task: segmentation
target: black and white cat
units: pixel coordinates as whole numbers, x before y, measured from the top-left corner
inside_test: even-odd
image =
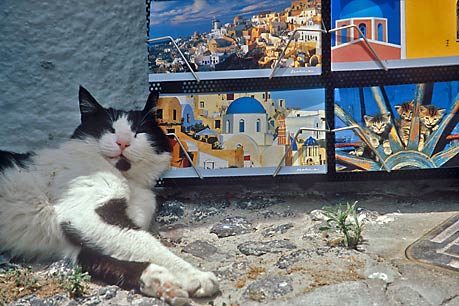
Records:
[[[32,260],[51,260],[67,258],[80,265],[95,278],[128,289],[136,289],[146,295],[158,297],[174,305],[184,305],[190,296],[200,297],[214,295],[219,289],[214,273],[201,271],[172,253],[147,231],[156,209],[156,200],[151,188],[164,170],[169,166],[170,150],[167,138],[155,121],[153,110],[159,96],[151,92],[143,111],[124,111],[102,107],[85,88],[80,87],[79,96],[81,124],[75,131],[71,139],[55,149],[45,149],[33,154],[19,154],[0,151],[0,252],[6,252],[15,257]]]

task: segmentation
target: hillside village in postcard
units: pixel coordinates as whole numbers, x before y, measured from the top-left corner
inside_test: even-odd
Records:
[[[253,168],[278,166],[285,154],[284,166],[301,166],[302,172],[326,172],[325,134],[317,132],[304,132],[295,139],[295,133],[303,126],[325,129],[324,90],[320,89],[306,90],[271,92],[236,93],[161,97],[157,107],[157,117],[160,125],[169,133],[175,133],[196,166],[203,169],[250,168],[253,174]],[[173,140],[172,167],[177,168],[186,168],[191,167],[190,163],[177,140]]]
[[[258,1],[254,0],[238,1],[219,1],[218,5],[201,1],[187,1],[151,2],[150,38],[155,38],[168,36],[172,37],[191,65],[192,69],[198,72],[255,69],[270,69],[286,48],[279,66],[293,68],[316,66],[320,66],[321,60],[321,0],[304,0]],[[149,48],[149,65],[152,73],[174,73],[187,71],[187,67],[178,52],[170,42],[151,44]],[[298,29],[303,29],[296,32],[294,41],[288,44],[291,34]]]

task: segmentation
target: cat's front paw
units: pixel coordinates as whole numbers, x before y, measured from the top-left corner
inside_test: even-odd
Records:
[[[391,147],[389,141],[385,141],[383,144],[384,152],[387,155],[391,155],[392,153]]]
[[[150,264],[144,271],[141,276],[139,281],[140,283],[140,291],[144,294],[149,296],[156,297],[168,303],[173,306],[180,306],[185,305],[189,300],[188,291],[184,290],[173,274],[169,272],[166,268],[152,264]]]
[[[379,145],[379,140],[376,138],[370,138],[370,144],[375,148],[377,148]]]
[[[208,297],[212,296],[219,291],[218,281],[214,273],[210,272],[205,272],[197,270],[187,274],[182,281],[184,285],[190,296],[197,297]]]

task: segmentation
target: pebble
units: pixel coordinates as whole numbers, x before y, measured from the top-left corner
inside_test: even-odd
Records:
[[[49,265],[46,272],[47,275],[51,275],[55,274],[62,275],[69,275],[73,273],[74,271],[74,266],[72,262],[68,260],[59,260]]]
[[[192,210],[192,221],[197,222],[202,221],[212,216],[218,215],[223,213],[225,208],[227,208],[231,205],[230,201],[225,199],[219,200],[214,200],[210,200],[202,201],[198,203],[197,207]]]
[[[324,213],[325,211],[321,209],[315,209],[317,210],[313,210],[309,213],[309,217],[310,215],[312,221],[323,221],[328,219],[328,217],[326,217]]]
[[[284,296],[293,291],[292,282],[291,278],[286,276],[274,276],[270,277],[267,277],[255,280],[253,283],[248,286],[243,295],[246,298],[257,301],[262,302],[266,300],[276,299]]]
[[[280,269],[288,269],[294,264],[300,261],[306,257],[310,257],[313,251],[309,250],[300,249],[292,252],[289,254],[281,256],[276,263],[276,266]]]
[[[58,306],[58,303],[52,299],[37,299],[39,298],[31,300],[29,305],[32,306]]]
[[[260,209],[266,208],[272,206],[281,202],[279,199],[273,198],[268,198],[264,197],[262,198],[255,198],[243,200],[240,200],[236,202],[236,206],[241,209],[255,210]]]
[[[116,298],[117,293],[120,288],[116,286],[111,286],[107,287],[104,287],[99,289],[98,292],[99,296],[102,296],[105,300],[109,300],[114,298],[115,296]]]
[[[263,229],[262,235],[265,237],[273,237],[273,236],[286,233],[289,229],[293,228],[295,226],[291,223],[287,223],[289,224],[284,224],[277,226],[272,226],[264,230]]]
[[[159,209],[156,219],[157,222],[164,224],[170,224],[176,222],[185,215],[185,206],[183,202],[172,200],[170,201],[163,202]]]
[[[205,241],[199,240],[197,240],[190,243],[183,248],[183,252],[192,254],[192,255],[200,258],[205,259],[214,254],[217,252],[217,248],[209,243]]]
[[[259,256],[263,255],[267,253],[279,253],[286,250],[297,249],[296,245],[286,240],[273,240],[265,242],[258,242],[250,241],[242,243],[237,246],[238,250],[245,255],[250,255]]]
[[[256,230],[251,223],[247,221],[244,217],[229,217],[216,224],[211,228],[210,232],[216,234],[220,238],[250,233]]]

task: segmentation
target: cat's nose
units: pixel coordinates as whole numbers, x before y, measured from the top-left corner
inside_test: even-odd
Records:
[[[117,140],[116,142],[119,147],[121,151],[123,151],[128,147],[130,146],[130,142],[129,141],[121,140]]]

